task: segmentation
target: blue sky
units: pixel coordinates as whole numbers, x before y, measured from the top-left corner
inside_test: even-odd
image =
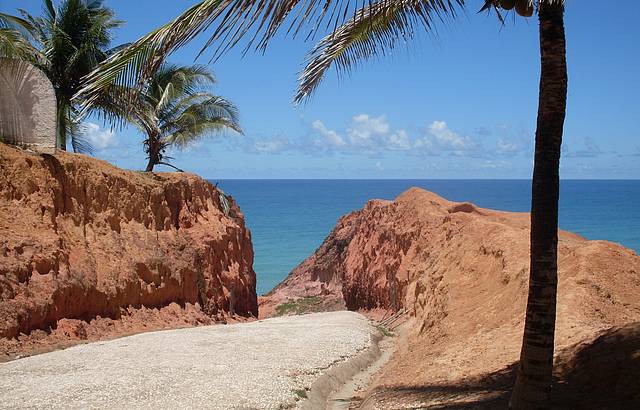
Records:
[[[230,99],[239,107],[245,135],[227,135],[200,141],[187,150],[172,152],[174,165],[212,179],[241,178],[531,178],[539,73],[539,55],[536,19],[510,18],[502,28],[493,16],[474,13],[482,1],[470,0],[467,13],[446,26],[440,25],[436,34],[421,34],[406,48],[400,47],[391,56],[365,63],[339,79],[332,71],[313,97],[301,107],[290,104],[305,55],[312,44],[299,39],[277,37],[264,54],[250,53],[244,57],[237,49],[210,66],[219,80],[214,92]],[[567,0],[566,22],[570,86],[561,171],[562,178],[640,178],[640,78],[640,24],[640,1],[629,0],[616,1],[616,10],[606,10],[599,0]],[[131,41],[172,18],[194,1],[106,1],[127,24],[117,32],[115,44]],[[133,129],[113,132],[96,120],[87,125],[99,157],[125,168],[142,169],[146,164],[139,134]],[[206,37],[202,36],[169,58],[174,63],[191,64]],[[13,13],[18,6],[38,14],[41,0],[0,0],[0,10]],[[207,52],[199,63],[208,63]]]

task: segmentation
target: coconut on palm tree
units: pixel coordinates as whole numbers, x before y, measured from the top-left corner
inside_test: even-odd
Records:
[[[87,110],[114,83],[135,85],[151,74],[170,53],[214,24],[214,30],[204,48],[215,46],[215,56],[235,45],[250,32],[252,42],[256,39],[258,48],[264,48],[287,21],[287,31],[296,34],[309,26],[308,37],[328,26],[335,28],[311,50],[294,100],[300,101],[310,95],[318,86],[328,69],[349,70],[356,63],[387,52],[413,36],[418,29],[431,30],[436,22],[447,16],[454,17],[470,0],[374,0],[366,2],[352,2],[348,0],[202,0],[174,20],[152,32],[104,63],[100,70],[90,74],[91,85],[83,89],[78,97]],[[557,245],[560,151],[566,107],[567,77],[564,26],[564,0],[477,0],[482,10],[494,10],[502,21],[502,13],[512,9],[525,18],[538,10],[541,74],[532,184],[530,272],[529,292],[521,356],[517,380],[511,402],[513,408],[541,407],[548,401],[551,384],[556,310],[557,272]]]
[[[102,0],[62,0],[56,9],[51,0],[43,0],[43,15],[36,17],[20,9],[22,17],[0,14],[0,56],[24,60],[29,62],[44,72],[52,83],[55,91],[57,103],[57,146],[64,151],[70,138],[73,150],[82,152],[91,151],[91,146],[82,136],[82,128],[77,120],[78,109],[72,98],[84,85],[83,77],[95,70],[98,65],[123,46],[110,48],[113,30],[123,23],[116,19],[112,10],[104,6]],[[92,112],[100,112],[104,109],[97,104],[92,107]]]
[[[166,64],[160,67],[146,83],[145,87],[132,104],[137,106],[128,119],[145,133],[144,148],[148,156],[147,172],[153,171],[155,165],[163,164],[174,167],[167,162],[166,150],[171,147],[183,148],[196,140],[209,135],[216,135],[228,129],[241,133],[242,131],[239,125],[237,108],[230,102],[222,97],[211,94],[208,90],[215,82],[212,73],[200,66],[178,66]]]

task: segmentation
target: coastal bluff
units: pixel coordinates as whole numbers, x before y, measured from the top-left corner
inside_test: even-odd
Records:
[[[143,173],[123,170],[91,157],[76,154],[38,155],[0,144],[0,352],[7,356],[64,346],[79,340],[94,340],[148,330],[181,327],[258,317],[251,235],[245,224],[243,215],[234,200],[200,177],[185,173]]]
[[[521,347],[529,280],[529,214],[484,209],[470,203],[453,202],[420,188],[412,188],[392,200],[371,200],[363,208],[342,217],[315,253],[294,269],[284,281],[260,299],[260,317],[282,314],[292,306],[304,307],[308,311],[350,309],[378,319],[399,337],[396,350],[364,397],[366,408],[425,408],[454,402],[462,408],[507,408]],[[611,242],[587,239],[567,231],[559,231],[558,284],[556,339],[555,403],[573,403],[573,408],[621,408],[640,401],[640,297],[640,257],[632,250]]]

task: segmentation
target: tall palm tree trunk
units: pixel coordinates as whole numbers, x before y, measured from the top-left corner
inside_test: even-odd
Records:
[[[563,128],[566,110],[567,76],[563,5],[559,3],[539,2],[541,69],[532,192],[530,247],[530,272],[529,291],[521,356],[516,383],[509,407],[516,409],[539,408],[548,406],[552,379],[556,309],[557,279],[558,208],[559,194],[559,166]]]

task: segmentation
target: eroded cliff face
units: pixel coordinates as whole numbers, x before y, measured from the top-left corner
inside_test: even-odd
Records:
[[[394,325],[403,321],[407,342],[401,345],[382,373],[378,384],[387,386],[416,387],[416,392],[438,391],[433,386],[467,386],[474,386],[463,381],[475,378],[490,378],[517,362],[521,345],[529,280],[529,214],[505,212],[479,208],[472,204],[451,202],[425,190],[414,188],[402,194],[394,201],[371,200],[363,209],[344,216],[317,251],[291,272],[287,279],[261,299],[260,314],[268,317],[283,303],[303,297],[332,302],[333,306],[374,313],[387,317],[396,312],[406,312]],[[609,328],[640,320],[640,258],[632,251],[614,243],[589,240],[562,230],[559,234],[559,279],[556,334],[556,350],[580,343]],[[379,408],[416,407],[439,404],[417,394],[417,401],[404,401],[404,395],[390,387],[386,392],[400,401],[378,402]]]
[[[141,309],[169,309],[168,316],[175,317],[189,311],[200,323],[233,315],[257,318],[257,306],[251,237],[239,208],[230,197],[227,210],[221,192],[196,175],[168,173],[148,174],[121,170],[101,161],[85,156],[66,153],[38,156],[0,144],[0,338],[10,339],[40,329],[48,332],[56,329],[59,322],[71,319],[89,322],[99,317],[117,321]]]
[[[422,320],[422,330],[441,324],[443,318],[455,315],[460,319],[476,313],[494,317],[491,324],[500,325],[505,318],[516,317],[515,312],[524,311],[528,282],[529,246],[529,214],[505,212],[480,208],[470,203],[454,203],[425,190],[413,188],[399,196],[395,201],[371,200],[364,208],[343,217],[316,252],[292,271],[288,277],[264,298],[263,304],[272,305],[287,299],[316,295],[341,300],[349,310],[383,309],[393,311],[404,309]],[[633,251],[607,241],[590,241],[569,232],[559,231],[559,279],[560,309],[567,304],[597,298],[600,303],[575,310],[589,322],[595,316],[606,322],[612,309],[628,319],[640,316],[640,302],[634,296],[640,289],[640,258]]]

